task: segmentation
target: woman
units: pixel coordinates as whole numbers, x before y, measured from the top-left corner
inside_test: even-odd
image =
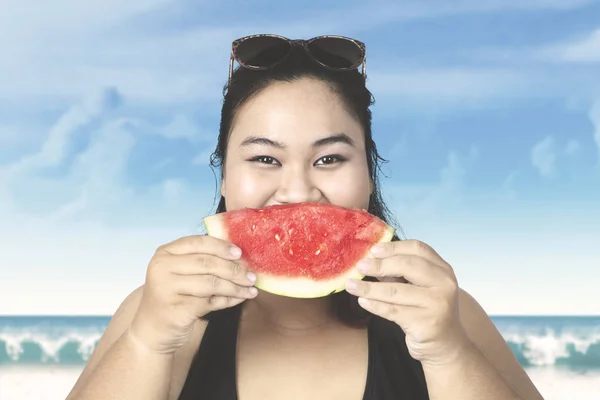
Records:
[[[421,242],[395,240],[374,252],[375,260],[361,265],[369,279],[347,283],[346,291],[320,299],[292,299],[257,291],[253,284],[255,278],[240,259],[240,249],[208,235],[181,238],[158,248],[148,267],[145,284],[128,296],[117,310],[68,400],[122,399],[243,399],[363,399],[368,400],[541,399],[535,388],[484,311],[469,295],[459,289],[452,269],[433,249]],[[323,37],[304,42],[263,34],[234,41],[229,80],[226,88],[218,143],[212,162],[221,168],[221,199],[217,211],[308,201],[331,203],[351,208],[363,208],[390,223],[389,213],[381,198],[377,175],[379,158],[371,133],[371,96],[365,85],[365,48],[363,43],[343,37]],[[233,71],[234,58],[242,66]]]

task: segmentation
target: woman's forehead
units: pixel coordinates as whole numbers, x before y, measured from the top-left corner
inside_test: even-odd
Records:
[[[343,134],[348,140],[344,143],[351,142],[358,145],[364,141],[362,128],[356,119],[349,112],[337,94],[332,91],[326,84],[314,80],[304,79],[292,82],[278,82],[271,85],[246,102],[239,110],[236,116],[230,138],[230,143],[238,145],[252,137],[264,137],[277,142],[302,142],[308,144],[312,144],[327,137]]]

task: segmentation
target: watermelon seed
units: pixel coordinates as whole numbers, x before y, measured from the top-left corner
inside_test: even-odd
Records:
[[[277,241],[280,241],[280,236],[277,234],[276,233],[275,238]]]
[[[255,230],[256,229],[256,225],[252,225],[252,230]]]
[[[292,256],[293,254],[293,252],[290,248],[289,252]]]
[[[319,255],[321,251],[320,249],[316,251],[315,254],[315,255]]]

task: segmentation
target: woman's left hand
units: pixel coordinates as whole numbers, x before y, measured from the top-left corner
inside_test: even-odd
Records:
[[[363,275],[379,278],[379,282],[373,282],[352,280],[347,283],[346,290],[350,293],[359,297],[359,304],[368,311],[398,324],[406,333],[406,343],[411,356],[424,364],[437,365],[446,365],[458,357],[462,350],[471,345],[459,319],[458,299],[460,290],[452,267],[441,258],[430,246],[416,240],[403,240],[379,244],[372,251],[373,258],[367,258],[357,267]]]

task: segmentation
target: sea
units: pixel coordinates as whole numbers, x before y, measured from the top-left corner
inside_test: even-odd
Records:
[[[108,323],[111,316],[0,316],[0,400],[64,400],[77,379]],[[497,316],[492,319],[517,358],[546,400],[600,400],[600,316]]]

